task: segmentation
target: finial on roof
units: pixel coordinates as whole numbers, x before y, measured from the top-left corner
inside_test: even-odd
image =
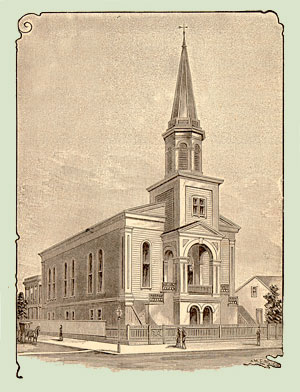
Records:
[[[182,27],[183,31],[183,42],[182,47],[186,47],[185,33],[185,29],[189,27],[188,26],[184,24],[182,24],[184,25],[177,27],[181,29]]]

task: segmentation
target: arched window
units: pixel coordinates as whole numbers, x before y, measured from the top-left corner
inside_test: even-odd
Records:
[[[51,269],[49,269],[48,272],[48,296],[47,296],[49,300],[51,297]]]
[[[52,297],[55,298],[56,296],[56,271],[54,266],[52,274]]]
[[[71,271],[71,296],[74,296],[75,294],[75,261],[73,258],[72,262]]]
[[[98,270],[97,275],[98,283],[97,290],[98,292],[102,292],[103,290],[103,251],[101,248],[98,253]]]
[[[68,266],[66,262],[64,265],[64,297],[67,297],[67,282],[68,270]]]
[[[150,246],[148,242],[144,242],[142,248],[142,287],[150,287]]]
[[[200,171],[200,147],[197,143],[195,146],[194,153],[194,170],[199,171]]]
[[[93,256],[91,252],[88,257],[88,292],[89,294],[92,293],[93,289]]]
[[[188,151],[187,144],[185,143],[180,143],[179,148],[178,165],[178,169],[181,170],[187,170],[188,168]]]
[[[173,252],[169,250],[168,249],[165,253],[164,259],[163,270],[164,268],[163,275],[163,281],[166,282],[175,282],[174,270],[173,261]]]
[[[172,149],[169,147],[167,150],[167,172],[171,172],[172,170]]]

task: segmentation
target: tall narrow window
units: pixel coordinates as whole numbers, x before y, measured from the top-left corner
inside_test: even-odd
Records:
[[[179,146],[179,147],[178,166],[179,170],[187,170],[188,168],[188,151],[187,144],[185,143],[181,143]]]
[[[171,172],[172,170],[172,149],[169,147],[167,150],[167,172]]]
[[[143,244],[142,251],[142,287],[150,287],[150,246],[148,242],[144,242]]]
[[[90,320],[94,320],[94,310],[92,309],[91,308],[89,314],[90,312]]]
[[[98,253],[98,285],[97,290],[98,292],[102,292],[103,290],[103,251],[101,248]]]
[[[199,171],[200,171],[200,147],[197,143],[195,146],[194,153],[194,170]]]
[[[68,289],[67,284],[68,268],[68,266],[66,262],[64,265],[64,297],[67,297],[67,293]]]
[[[165,253],[164,258],[164,282],[175,282],[174,270],[173,259],[173,252],[169,250],[168,249]]]
[[[75,294],[75,262],[76,261],[72,260],[71,271],[71,296],[74,296]]]
[[[52,292],[53,290],[52,295],[54,299],[56,296],[56,271],[54,266],[53,270],[52,279]]]
[[[38,302],[38,285],[36,285],[34,289],[34,299],[37,304]]]
[[[122,236],[121,253],[121,288],[124,289],[125,281],[125,277],[124,264],[125,258],[124,251],[124,236]]]
[[[163,263],[163,280],[164,282],[168,282],[168,260],[164,260]]]
[[[48,301],[51,297],[51,269],[49,269],[48,274],[48,296],[47,294]]]
[[[93,258],[92,253],[90,253],[88,259],[88,293],[92,293],[93,289]]]

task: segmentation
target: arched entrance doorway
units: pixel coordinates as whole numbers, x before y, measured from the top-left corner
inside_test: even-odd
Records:
[[[203,311],[203,325],[208,325],[213,324],[213,317],[212,310],[210,306],[206,306]]]
[[[212,286],[212,277],[213,273],[212,266],[213,257],[211,252],[209,248],[204,245],[199,244],[195,244],[189,249],[188,256],[191,262],[188,266],[188,285],[197,286]]]
[[[200,314],[199,310],[197,306],[192,306],[190,309],[190,323],[191,325],[195,325],[200,324]]]

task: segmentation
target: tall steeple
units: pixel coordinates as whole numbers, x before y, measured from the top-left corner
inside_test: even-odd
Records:
[[[168,123],[168,128],[162,135],[165,141],[165,173],[166,177],[182,171],[202,175],[202,142],[205,137],[205,132],[201,129],[199,120],[197,114],[193,91],[192,80],[188,57],[185,33],[186,25],[178,26],[183,29],[183,40],[175,93],[170,121]]]
[[[191,74],[189,65],[187,49],[185,35],[185,29],[188,27],[184,25],[179,27],[183,29],[183,38],[182,49],[176,85],[175,94],[171,116],[171,118],[168,124],[170,127],[179,123],[183,123],[187,125],[195,126],[200,127],[200,122],[197,117],[197,113],[193,91]]]

